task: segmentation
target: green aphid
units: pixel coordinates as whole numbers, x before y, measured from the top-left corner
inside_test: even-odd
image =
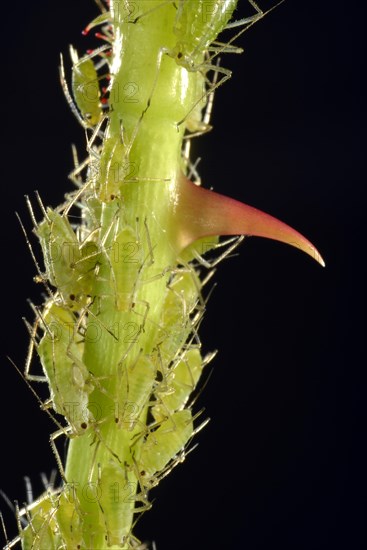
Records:
[[[124,227],[117,235],[114,241],[109,254],[110,263],[112,268],[116,295],[116,303],[118,311],[129,311],[134,305],[139,276],[141,270],[143,265],[142,250],[141,244],[137,237],[136,233],[129,227]]]
[[[92,415],[88,408],[89,395],[93,389],[91,381],[91,375],[82,361],[82,344],[75,341],[76,318],[70,310],[54,303],[50,302],[46,307],[41,316],[45,331],[37,349],[45,375],[48,381],[52,406],[57,413],[64,415],[74,434],[83,434],[93,419]]]
[[[135,505],[138,498],[136,495],[137,483],[135,477],[129,476],[125,468],[111,461],[102,468],[98,485],[98,499],[106,531],[106,541],[108,547],[115,545],[120,548],[125,548],[124,544],[128,543],[130,532],[130,526],[132,523],[133,516],[137,509]],[[142,506],[139,511],[148,507]]]
[[[87,125],[92,127],[97,125],[103,117],[103,111],[100,97],[101,97],[99,82],[97,72],[92,58],[88,55],[79,59],[76,49],[70,45],[70,55],[73,63],[72,72],[72,90],[75,101],[83,119]]]
[[[83,545],[82,516],[78,508],[78,504],[76,500],[76,495],[71,493],[68,495],[69,489],[67,485],[59,496],[55,517],[62,540],[66,549],[75,549],[86,548]]]
[[[175,58],[177,62],[188,70],[193,70],[197,64],[202,61],[203,54],[217,37],[219,33],[223,30],[231,18],[238,0],[197,0],[193,2],[185,0],[179,0],[174,31],[177,37],[177,44],[175,48]]]
[[[167,378],[167,385],[169,389],[166,395],[159,395],[159,388],[156,390],[157,404],[153,406],[151,411],[154,418],[157,422],[161,422],[174,413],[183,409],[196,386],[201,375],[204,363],[199,349],[195,348],[187,351],[179,361],[171,368]]]
[[[92,282],[94,275],[94,269],[98,262],[98,244],[87,241],[80,243],[67,218],[62,216],[50,208],[47,208],[46,213],[47,217],[39,224],[35,231],[42,248],[47,279],[57,290],[63,302],[70,307],[86,305],[90,299],[90,294],[92,290]]]
[[[143,444],[138,464],[141,477],[150,481],[152,477],[164,470],[167,466],[185,446],[194,433],[191,411],[187,409],[172,414],[169,418],[162,422],[156,430],[150,432]]]
[[[148,404],[151,396],[156,374],[156,368],[150,357],[142,355],[130,366],[126,367],[122,364],[118,375],[118,381],[116,385],[117,393],[115,404],[115,419],[118,426],[130,431],[134,429]],[[146,418],[141,418],[143,426]]]
[[[28,520],[28,524],[20,533],[20,538],[22,546],[22,550],[59,550],[59,541],[57,523],[54,519],[54,513],[55,511],[54,504],[49,494],[45,494],[24,509],[20,511],[19,515],[24,517]]]
[[[192,332],[195,321],[192,319],[196,309],[201,307],[201,284],[197,275],[193,269],[187,271],[183,270],[178,272],[167,287],[163,310],[161,325],[164,329],[162,341],[159,347],[160,353],[164,361],[169,363],[173,361],[184,345]]]

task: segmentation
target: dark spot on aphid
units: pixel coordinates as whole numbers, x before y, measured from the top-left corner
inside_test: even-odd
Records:
[[[115,419],[115,423],[118,423],[118,418],[116,417]]]
[[[183,56],[182,52],[178,52],[177,55],[177,59],[181,59]]]
[[[111,200],[114,200],[116,198],[114,194],[111,194],[110,197]]]
[[[82,430],[83,429],[87,429],[87,423],[83,422],[81,425]]]
[[[162,371],[157,370],[156,376],[155,380],[158,382],[162,382],[163,380],[163,376],[161,372]]]
[[[70,296],[69,297],[71,301],[75,301],[75,297],[76,298],[74,294],[70,294]]]
[[[146,472],[144,471],[142,471],[141,470],[140,475],[144,477],[146,474]]]

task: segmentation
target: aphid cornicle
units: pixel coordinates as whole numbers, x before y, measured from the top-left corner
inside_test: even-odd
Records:
[[[48,380],[52,405],[56,412],[64,415],[74,434],[83,434],[93,419],[92,415],[88,408],[88,398],[93,388],[90,374],[82,361],[82,350],[79,344],[75,343],[73,336],[76,324],[76,319],[72,312],[68,309],[50,302],[46,307],[41,317],[45,331],[37,349],[45,375]]]

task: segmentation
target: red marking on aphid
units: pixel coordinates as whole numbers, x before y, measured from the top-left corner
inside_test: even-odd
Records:
[[[111,38],[109,38],[101,33],[100,32],[96,32],[95,35],[96,38],[104,40],[108,42],[112,41],[109,39]]]
[[[81,34],[84,36],[88,35],[89,31],[90,31],[90,27],[88,26],[84,29],[83,29]]]
[[[100,101],[102,105],[104,105],[108,104],[108,99],[106,98],[102,98],[104,97],[100,98]]]
[[[324,267],[324,262],[320,254],[311,242],[294,229],[274,217],[246,204],[196,185],[189,180],[182,174],[178,181],[178,187],[172,199],[173,206],[178,224],[177,244],[181,250],[185,248],[198,239],[209,236],[224,235],[242,235],[264,237],[285,243],[300,249],[312,257]]]

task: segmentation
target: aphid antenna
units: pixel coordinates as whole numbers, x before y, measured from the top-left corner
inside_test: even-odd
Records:
[[[47,280],[45,275],[42,271],[36,258],[30,241],[27,233],[20,217],[18,213],[16,211],[16,215],[22,230],[29,250],[33,261],[36,267],[37,272],[38,274],[37,281],[42,282],[44,285],[49,296],[50,297],[52,297],[52,293],[48,285]]]
[[[66,79],[64,65],[63,56],[61,52],[60,54],[59,77],[60,79],[62,90],[72,112],[78,121],[81,126],[86,129],[87,125],[85,121],[80,114],[70,93],[68,85]]]
[[[219,264],[223,260],[227,258],[232,258],[238,254],[231,254],[240,244],[245,238],[245,234],[244,235],[232,237],[216,244],[211,250],[216,250],[225,246],[229,245],[227,249],[220,256],[216,258],[212,261],[205,260],[205,258],[194,249],[193,254],[199,265],[201,265],[208,269],[211,269]]]
[[[8,356],[7,357],[7,358],[29,388],[39,404],[41,409],[45,411],[53,422],[58,426],[59,430],[63,432],[65,435],[65,429],[58,421],[50,411],[46,408],[44,408],[44,404],[43,402],[31,385],[20,370],[12,359]]]
[[[44,487],[46,491],[50,490],[52,491],[56,490],[58,491],[59,489],[55,487],[56,480],[57,476],[57,471],[54,467],[51,471],[49,480],[45,472],[41,472],[40,475],[41,480]]]
[[[15,516],[16,514],[16,508],[15,504],[11,501],[4,491],[0,489],[0,495],[1,497],[12,512]],[[1,511],[0,512],[0,520],[2,524],[4,535],[7,543],[9,544],[9,542],[6,531],[3,517]],[[22,523],[22,525],[24,528],[27,524],[26,520],[20,518]]]
[[[100,0],[94,0],[96,4],[102,13],[104,13],[108,12],[107,8],[104,6],[102,1]]]

